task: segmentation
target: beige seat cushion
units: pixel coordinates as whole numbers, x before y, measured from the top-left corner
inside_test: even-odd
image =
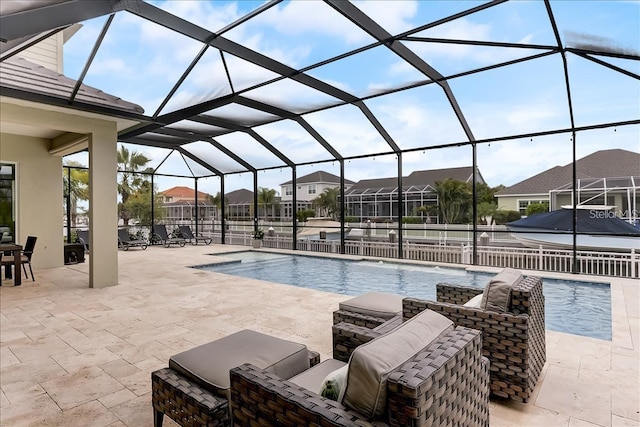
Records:
[[[500,312],[508,312],[511,300],[511,291],[513,286],[521,281],[523,277],[521,271],[509,268],[505,268],[500,273],[493,277],[485,287],[480,305],[480,308],[487,311]]]
[[[402,301],[403,297],[399,295],[376,292],[369,292],[350,299],[339,304],[339,309],[381,318],[385,319],[389,319],[402,314]]]
[[[346,388],[342,403],[346,406],[371,419],[382,417],[386,409],[387,381],[389,374],[422,350],[442,334],[453,330],[453,323],[445,317],[431,310],[426,310],[405,322],[392,331],[356,348],[350,359]]]
[[[289,381],[308,390],[319,394],[323,382],[327,375],[347,365],[346,363],[333,359],[327,359],[321,363],[289,379]]]
[[[310,367],[307,346],[250,330],[243,330],[236,333],[172,356],[169,361],[169,367],[206,388],[224,397],[229,398],[229,389],[230,385],[229,370],[245,363],[249,363],[275,374],[284,379],[288,379]]]
[[[464,302],[463,306],[473,308],[479,308],[481,304],[483,296],[483,294],[478,294],[465,303]]]

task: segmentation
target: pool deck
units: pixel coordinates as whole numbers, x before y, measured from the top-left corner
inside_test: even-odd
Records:
[[[249,249],[228,244],[178,248],[151,247],[145,251],[134,249],[119,253],[119,285],[102,289],[88,289],[88,263],[36,271],[36,282],[26,279],[18,289],[6,280],[0,290],[0,426],[81,426],[144,427],[153,425],[150,372],[166,366],[171,355],[246,328],[303,343],[321,353],[323,360],[331,355],[331,312],[348,296],[230,276],[185,267],[215,262],[208,254]],[[491,400],[491,426],[640,426],[640,284],[633,280],[611,279],[612,342],[547,331],[547,361],[533,399],[529,404]],[[544,276],[580,280],[601,281],[601,277],[540,273]],[[176,425],[166,416],[164,426]]]

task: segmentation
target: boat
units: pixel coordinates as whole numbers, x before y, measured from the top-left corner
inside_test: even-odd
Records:
[[[633,250],[640,251],[640,229],[633,225],[621,219],[607,206],[594,206],[582,205],[576,208],[577,215],[576,222],[577,227],[576,244],[577,249],[588,250],[628,251]],[[559,249],[573,248],[573,207],[564,205],[562,209],[544,213],[536,214],[506,224],[515,237],[525,246],[538,248],[540,246]]]

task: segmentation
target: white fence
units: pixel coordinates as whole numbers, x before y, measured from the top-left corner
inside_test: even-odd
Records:
[[[473,264],[473,249],[469,242],[473,239],[472,230],[459,225],[454,228],[446,225],[431,224],[403,225],[412,227],[403,231],[404,240],[402,248],[402,259],[458,264]],[[476,265],[547,271],[573,273],[573,254],[571,250],[548,249],[541,247],[536,249],[528,248],[489,246],[478,246]],[[640,278],[640,255],[632,252],[611,252],[577,251],[575,273],[610,276],[626,278]],[[345,240],[345,254],[363,256],[386,258],[399,258],[398,244],[380,240],[381,236],[388,240],[388,231],[395,230],[392,224],[367,224],[358,224],[366,230],[367,237],[359,240]],[[287,225],[279,223],[264,223],[261,220],[260,227],[266,229],[273,226],[275,236],[265,236],[262,247],[278,249],[293,249],[293,242],[289,234],[291,230]],[[251,246],[253,225],[246,222],[230,222],[226,236],[226,243],[230,244]],[[297,241],[297,249],[303,251],[331,253],[340,253],[340,242],[336,240],[301,239]],[[479,226],[479,234],[487,232],[492,243],[514,241],[505,226]],[[198,231],[213,238],[214,242],[221,243],[220,224],[199,224]],[[437,240],[436,244],[409,242],[409,238],[418,238]],[[139,228],[132,225],[130,231],[135,232]],[[149,227],[138,227],[144,232]],[[365,228],[371,226],[370,231]]]
[[[573,252],[569,250],[547,249],[541,247],[537,249],[487,246],[477,246],[477,265],[568,273],[573,271]],[[584,251],[577,251],[576,273],[594,275],[601,275],[628,278],[640,278],[640,256],[632,250],[627,253]],[[433,245],[405,242],[402,247],[402,259],[458,264],[472,264],[473,248],[469,245]],[[345,240],[345,254],[351,255],[386,258],[398,258],[399,249],[397,243],[361,240]],[[340,253],[340,242],[336,240],[301,239],[297,241],[297,250],[330,253]],[[284,236],[267,237],[262,242],[263,248],[284,249],[293,249],[293,243],[290,237]],[[252,245],[251,234],[226,234],[226,243],[238,245]],[[220,233],[214,233],[214,241],[220,242]]]

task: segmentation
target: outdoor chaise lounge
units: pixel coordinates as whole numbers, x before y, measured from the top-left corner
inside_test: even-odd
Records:
[[[277,374],[246,363],[230,370],[231,398],[231,412],[234,426],[442,426],[489,426],[489,371],[488,360],[482,356],[481,332],[455,325],[449,319],[430,310],[426,310],[406,322],[389,321],[389,328],[381,331],[343,322],[333,326],[333,335],[350,336],[353,346],[340,353],[345,357],[341,359],[329,359],[286,381]],[[337,401],[321,396],[330,388]]]
[[[527,403],[530,399],[546,360],[545,317],[545,308],[542,279],[538,277],[523,277],[518,270],[506,269],[491,279],[485,290],[444,284],[437,284],[437,302],[408,298],[403,299],[403,316],[408,319],[426,309],[434,310],[449,318],[456,324],[482,331],[483,355],[490,359],[491,391],[493,395]],[[470,301],[474,296],[476,301]]]
[[[212,242],[212,238],[203,236],[200,234],[197,236],[193,233],[189,225],[180,225],[179,230],[183,238],[188,242],[192,244],[192,245],[196,245],[200,242],[204,242],[206,245],[210,245]]]
[[[141,247],[142,250],[146,250],[148,245],[148,241],[141,239],[131,239],[128,229],[118,229],[118,243],[119,247],[126,251],[131,247]]]
[[[174,238],[169,236],[167,232],[165,224],[153,224],[153,235],[154,239],[156,239],[166,247],[168,247],[172,244],[176,244],[180,246],[180,247],[184,247],[186,243],[185,239],[180,237],[180,238],[176,237]]]

